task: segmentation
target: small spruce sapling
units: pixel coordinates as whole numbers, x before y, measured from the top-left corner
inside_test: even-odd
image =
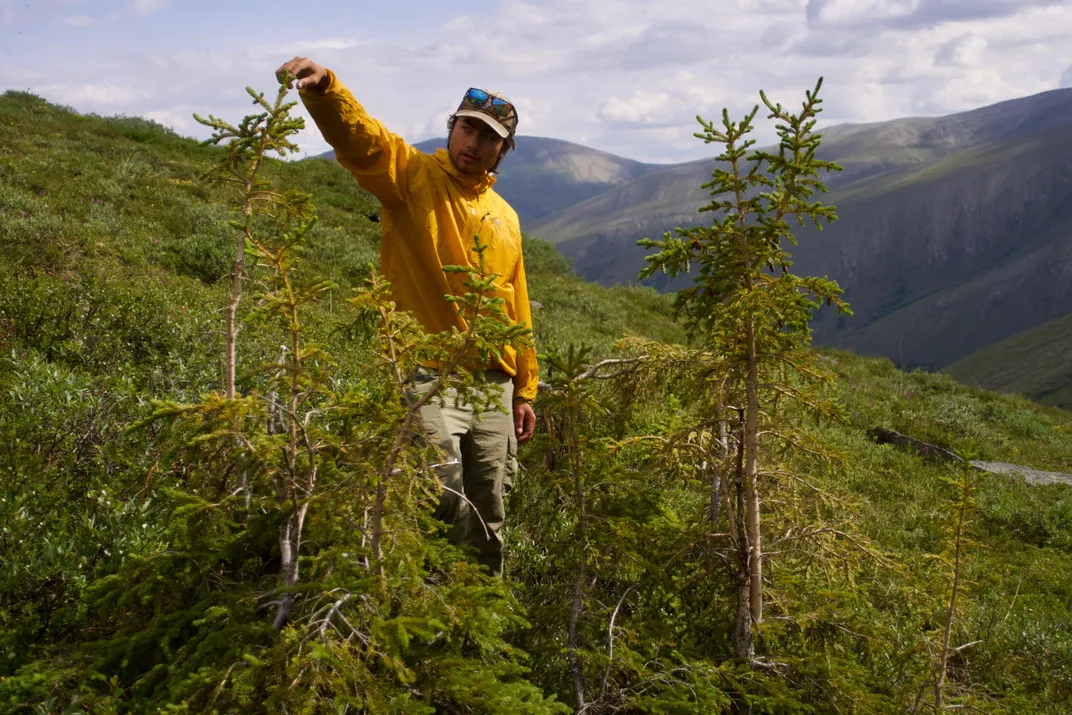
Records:
[[[543,403],[544,410],[553,417],[553,428],[549,432],[552,439],[556,466],[567,471],[571,478],[576,512],[575,540],[578,555],[568,619],[567,638],[567,652],[575,709],[582,713],[588,705],[585,680],[580,655],[579,620],[585,607],[585,588],[588,577],[588,518],[585,495],[585,473],[588,468],[585,463],[586,439],[580,423],[585,413],[602,411],[592,388],[591,381],[583,379],[586,373],[590,374],[587,362],[590,351],[586,348],[577,349],[571,344],[566,355],[548,354],[544,360],[549,364],[550,378],[548,394]]]
[[[290,116],[290,111],[297,103],[284,101],[287,94],[286,84],[281,84],[274,102],[269,104],[264,95],[247,86],[246,90],[263,112],[247,115],[237,127],[210,114],[207,120],[195,113],[194,120],[214,130],[212,136],[202,143],[208,145],[224,145],[227,153],[205,173],[204,177],[219,185],[233,187],[238,193],[236,204],[242,219],[232,221],[230,225],[234,231],[234,252],[228,301],[225,307],[224,393],[227,399],[236,398],[237,341],[241,329],[238,316],[247,270],[247,250],[256,240],[255,223],[259,217],[276,215],[304,219],[310,216],[309,196],[292,193],[278,194],[261,175],[266,156],[273,151],[282,157],[299,150],[291,138],[304,128],[304,119]],[[248,509],[250,498],[248,476],[240,469],[238,476],[239,488]]]
[[[254,238],[254,223],[257,216],[279,210],[301,217],[308,217],[308,197],[292,194],[279,194],[260,174],[266,157],[271,151],[283,156],[300,150],[291,138],[304,128],[304,119],[288,114],[297,102],[284,103],[287,92],[286,85],[281,84],[274,103],[269,104],[262,94],[247,86],[247,92],[264,111],[246,116],[237,127],[210,114],[206,119],[194,113],[195,120],[213,130],[213,135],[202,143],[214,145],[224,144],[227,154],[206,172],[205,177],[219,184],[238,189],[237,207],[243,217],[230,223],[235,232],[234,256],[228,302],[226,306],[224,392],[228,398],[235,398],[235,378],[238,335],[240,331],[237,316],[242,297],[243,283],[246,276],[246,248]]]
[[[738,399],[740,493],[736,497],[744,514],[744,533],[739,535],[741,599],[748,598],[748,609],[740,608],[735,639],[740,657],[753,657],[751,627],[763,620],[763,553],[760,470],[764,434],[777,436],[778,397],[806,404],[814,403],[807,386],[817,374],[805,349],[810,341],[809,320],[822,301],[848,314],[837,283],[824,278],[796,276],[788,271],[792,263],[785,243],[796,245],[790,221],[803,225],[807,220],[821,230],[823,221],[837,220],[834,207],[808,201],[816,191],[826,191],[818,173],[841,168],[816,156],[821,136],[813,132],[820,106],[821,78],[813,91],[808,91],[800,111],[794,114],[760,93],[771,119],[776,120],[779,143],[777,153],[750,149],[756,141],[748,138],[758,105],[740,122],[732,121],[724,109],[721,127],[697,117],[704,130],[696,137],[724,146],[711,181],[703,185],[712,194],[712,201],[700,210],[719,214],[712,224],[669,232],[660,240],[643,239],[638,245],[657,249],[640,275],[643,280],[661,270],[672,276],[697,270],[692,286],[679,292],[674,309],[683,319],[690,338],[714,355],[725,356],[729,364],[726,392]]]
[[[683,347],[627,340],[620,345],[627,354],[595,361],[588,349],[573,347],[540,356],[548,371],[536,405],[544,426],[538,438],[542,461],[510,497],[521,506],[516,539],[523,569],[541,563],[550,565],[548,571],[522,574],[523,582],[536,584],[540,622],[532,630],[533,651],[545,654],[540,665],[562,695],[572,700],[576,712],[721,712],[729,703],[718,674],[704,656],[690,651],[676,625],[686,592],[695,592],[682,584],[712,584],[704,572],[687,563],[707,551],[715,537],[709,523],[695,529],[679,512],[678,480],[690,469],[665,469],[646,455],[655,438],[632,438],[620,430],[637,416],[630,413],[635,400],[664,402],[668,394],[653,395],[649,388],[662,378]],[[681,444],[692,455],[695,444]]]
[[[504,409],[501,389],[484,381],[482,371],[471,366],[496,364],[503,356],[507,345],[521,351],[531,343],[531,329],[511,321],[504,312],[505,300],[498,295],[497,275],[487,270],[485,256],[487,247],[476,234],[473,249],[476,266],[444,266],[446,273],[464,276],[462,295],[444,297],[455,307],[463,326],[432,336],[426,336],[410,315],[398,312],[390,298],[390,285],[374,271],[367,287],[352,302],[364,323],[377,326],[380,349],[377,362],[387,373],[403,408],[397,433],[380,471],[375,500],[370,516],[370,538],[373,557],[382,573],[383,514],[389,486],[407,447],[416,439],[421,408],[434,399],[442,399],[449,388],[456,392],[455,399],[472,405],[475,410]],[[415,369],[422,364],[435,364],[437,373],[432,385],[418,400],[411,400],[405,388]]]
[[[934,557],[945,571],[948,588],[948,596],[943,605],[944,610],[941,628],[937,635],[938,642],[935,647],[928,642],[928,651],[934,654],[933,671],[933,702],[929,703],[937,713],[950,708],[946,696],[950,660],[954,656],[977,644],[978,640],[954,647],[952,640],[956,618],[961,611],[966,582],[964,571],[969,559],[969,547],[973,545],[971,534],[973,520],[977,510],[975,499],[978,477],[969,459],[964,458],[956,477],[949,479],[948,484],[953,488],[954,494],[943,522],[943,531],[946,538],[943,551]],[[920,687],[912,712],[917,712],[924,701],[927,683]],[[954,707],[963,707],[963,702]]]

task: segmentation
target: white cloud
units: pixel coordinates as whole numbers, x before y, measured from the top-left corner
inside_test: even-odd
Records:
[[[200,131],[189,116],[193,110],[239,120],[249,109],[243,89],[248,85],[271,93],[275,67],[298,53],[330,66],[372,114],[413,142],[444,133],[444,119],[469,85],[501,90],[518,104],[521,132],[589,143],[598,148],[642,160],[673,161],[709,155],[711,150],[693,137],[696,114],[715,120],[725,106],[737,120],[756,104],[760,87],[774,100],[795,106],[820,75],[824,77],[824,124],[950,113],[1051,88],[1068,62],[1067,38],[1072,35],[1072,0],[720,0],[715,14],[709,0],[491,0],[483,14],[424,22],[399,3],[383,5],[378,13],[410,29],[400,34],[380,25],[382,18],[358,13],[338,20],[323,38],[289,27],[262,26],[253,40],[218,43],[197,40],[195,24],[168,40],[141,40],[132,32],[121,47],[21,55],[17,67],[0,63],[0,85],[24,87],[36,71],[55,84],[31,89],[79,109],[149,115],[183,133]],[[326,148],[312,124],[299,141],[313,152]],[[217,28],[233,20],[232,5],[221,2]],[[7,11],[23,7],[12,0],[0,0],[0,23]],[[142,11],[163,7],[163,0],[140,0]],[[61,17],[64,0],[43,0]],[[117,76],[123,71],[122,87],[100,80]],[[1059,80],[1072,86],[1072,67]],[[760,112],[757,135],[769,124]]]
[[[272,57],[289,59],[293,56],[306,56],[321,53],[351,49],[357,46],[358,42],[354,39],[336,38],[326,38],[299,42],[293,42],[282,46],[274,45],[255,48],[248,53],[251,58],[258,59]]]
[[[187,107],[174,107],[174,108],[154,110],[144,113],[144,117],[156,122],[177,132],[188,136],[196,132],[201,133],[201,126],[192,118],[193,111]]]
[[[987,38],[974,34],[966,34],[957,37],[942,45],[935,57],[936,64],[949,64],[969,68],[979,65],[981,59],[989,44]]]
[[[674,101],[670,94],[665,92],[648,92],[636,89],[628,100],[612,97],[605,103],[598,113],[598,117],[606,122],[630,125],[662,126],[672,121],[675,115],[673,108]]]
[[[140,16],[147,16],[159,11],[166,7],[168,0],[129,0],[129,8],[136,14]]]
[[[127,105],[151,97],[150,93],[142,88],[105,83],[103,84],[66,85],[47,85],[37,89],[42,95],[51,100],[81,108],[92,110],[114,109],[120,111]]]
[[[809,21],[842,23],[906,17],[918,8],[920,0],[809,0],[807,9]]]
[[[348,49],[356,46],[357,42],[351,39],[341,39],[336,38],[332,39],[326,39],[316,40],[311,42],[298,44],[292,46],[300,49],[304,49],[308,51],[329,50],[339,50]],[[281,52],[290,52],[290,49],[284,48]]]
[[[1059,83],[1059,88],[1072,88],[1072,66],[1065,69],[1061,76]]]
[[[455,107],[452,107],[435,113],[432,117],[425,121],[418,120],[412,123],[408,132],[401,128],[403,134],[412,138],[411,141],[416,142],[420,142],[429,139],[446,135],[447,122]]]

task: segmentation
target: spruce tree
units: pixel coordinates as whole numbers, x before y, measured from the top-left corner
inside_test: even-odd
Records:
[[[299,151],[291,138],[304,128],[304,119],[290,116],[289,111],[296,103],[284,103],[287,93],[284,86],[278,92],[274,103],[269,104],[262,94],[247,87],[247,92],[264,112],[246,116],[237,127],[224,120],[211,115],[206,119],[194,113],[195,120],[215,131],[205,144],[224,145],[226,155],[205,173],[207,178],[238,190],[237,206],[242,218],[231,223],[234,230],[234,251],[229,298],[226,306],[224,392],[228,398],[234,399],[237,343],[240,328],[238,313],[242,297],[243,285],[247,273],[246,251],[254,236],[254,218],[277,209],[303,216],[307,215],[307,198],[276,193],[260,174],[266,157],[272,151],[282,156]]]
[[[658,240],[643,239],[638,245],[657,249],[640,275],[643,280],[661,270],[673,277],[695,269],[694,285],[679,292],[674,306],[691,338],[722,364],[711,368],[726,371],[716,404],[736,404],[736,494],[731,506],[738,557],[738,615],[735,639],[738,655],[751,658],[754,652],[751,627],[763,620],[763,556],[761,463],[765,438],[792,438],[779,423],[778,398],[810,402],[806,385],[816,373],[805,350],[810,341],[809,320],[822,302],[848,312],[837,283],[825,278],[794,276],[788,247],[797,245],[791,221],[802,227],[807,220],[821,230],[823,222],[837,220],[834,208],[809,199],[818,191],[826,191],[819,174],[841,168],[816,156],[821,136],[813,131],[820,108],[821,78],[813,91],[808,91],[799,113],[793,113],[770,101],[762,90],[759,96],[777,126],[778,151],[750,150],[757,141],[750,138],[758,105],[740,122],[732,121],[724,109],[720,126],[697,117],[703,129],[696,137],[723,146],[711,181],[704,184],[713,199],[700,210],[717,214],[711,225],[681,229]],[[725,426],[726,414],[716,414],[715,420]]]

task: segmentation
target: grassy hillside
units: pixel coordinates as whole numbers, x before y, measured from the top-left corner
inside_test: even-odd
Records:
[[[1072,473],[1072,417],[1068,412],[958,384],[949,375],[899,372],[889,361],[830,351],[821,355],[839,411],[821,418],[800,412],[798,426],[824,441],[832,459],[803,448],[768,454],[768,618],[760,628],[760,649],[776,666],[752,669],[734,660],[730,641],[733,587],[722,559],[725,524],[707,522],[709,469],[680,448],[637,454],[634,437],[671,437],[696,418],[697,395],[676,387],[669,369],[640,382],[599,381],[583,411],[584,438],[571,447],[550,437],[558,403],[542,401],[540,434],[520,452],[522,468],[508,505],[506,584],[446,581],[442,571],[406,573],[384,594],[360,566],[361,512],[347,513],[358,491],[312,505],[308,560],[301,562],[311,610],[335,603],[351,618],[382,618],[357,640],[336,638],[331,627],[271,629],[260,603],[276,587],[275,524],[221,517],[213,495],[234,466],[170,453],[167,430],[128,428],[146,417],[152,398],[189,402],[219,386],[223,287],[230,233],[225,195],[196,178],[219,154],[140,119],[80,116],[21,92],[0,96],[0,464],[0,709],[12,712],[268,712],[291,692],[313,692],[322,711],[424,707],[423,712],[562,712],[533,696],[514,710],[496,704],[528,687],[572,703],[566,645],[572,631],[589,692],[602,694],[588,712],[905,712],[931,678],[933,646],[945,620],[949,574],[939,554],[948,553],[953,470],[872,442],[867,430],[882,426],[983,458]],[[985,712],[1062,713],[1072,708],[1072,488],[980,475],[962,598],[954,622],[949,699]],[[360,400],[373,400],[369,346],[344,301],[377,258],[378,207],[338,166],[325,161],[271,162],[270,178],[314,195],[321,220],[309,243],[303,277],[329,277],[340,287],[306,316],[307,330],[336,357],[333,379]],[[625,332],[676,343],[683,335],[668,319],[668,299],[650,290],[599,287],[579,280],[548,243],[526,241],[537,341],[544,350],[587,342],[605,357]],[[570,623],[578,545],[571,449],[582,449],[588,522],[584,608]],[[258,364],[278,357],[278,335],[250,323],[240,345],[240,390],[259,384]],[[393,658],[364,658],[364,637],[391,644]],[[234,536],[223,554],[202,546],[222,534]],[[826,525],[815,543],[801,535],[816,522]],[[344,606],[333,590],[344,587],[357,596]],[[309,680],[334,667],[340,681]],[[379,599],[383,614],[360,610]],[[489,680],[461,681],[476,671]]]
[[[948,366],[943,370],[963,383],[996,391],[1023,394],[1041,403],[1072,410],[1072,313],[998,342]]]

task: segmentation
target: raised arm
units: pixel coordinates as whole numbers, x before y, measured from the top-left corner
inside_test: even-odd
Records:
[[[285,72],[294,78],[302,101],[327,142],[333,147],[338,161],[352,173],[360,185],[386,204],[404,201],[406,190],[405,180],[407,163],[411,149],[401,137],[390,132],[378,121],[370,116],[332,71],[304,58],[297,57],[278,68],[277,74],[281,79]]]

